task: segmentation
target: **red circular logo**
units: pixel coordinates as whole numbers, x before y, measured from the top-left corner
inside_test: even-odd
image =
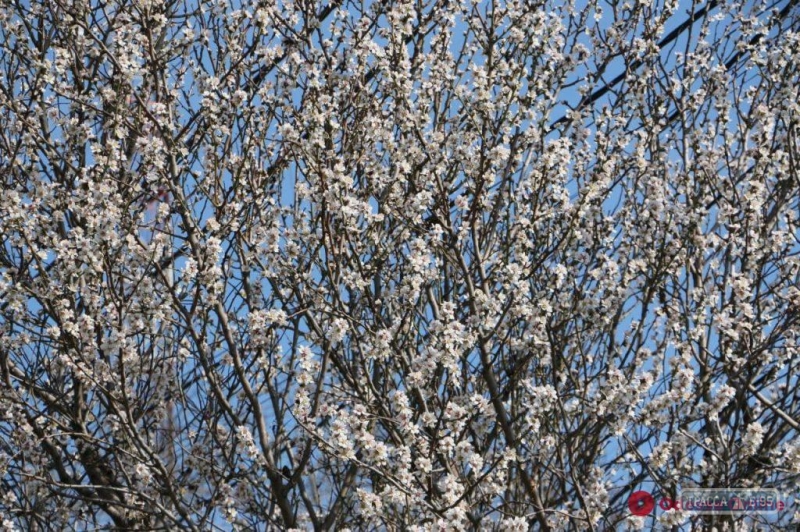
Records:
[[[645,516],[652,512],[655,506],[655,501],[652,495],[645,491],[638,491],[631,494],[628,500],[628,506],[632,514],[639,516]]]

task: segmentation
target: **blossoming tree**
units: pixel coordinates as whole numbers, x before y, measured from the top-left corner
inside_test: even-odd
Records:
[[[800,144],[800,11],[795,2],[486,0],[299,1],[139,0],[10,0],[0,3],[0,508],[6,529],[31,530],[528,530],[600,530],[626,526],[752,526],[756,517],[699,517],[673,510],[632,517],[626,499],[640,488],[667,499],[686,487],[769,487],[794,495],[800,472],[798,352],[800,293]],[[763,522],[780,530],[794,519],[791,506]]]

